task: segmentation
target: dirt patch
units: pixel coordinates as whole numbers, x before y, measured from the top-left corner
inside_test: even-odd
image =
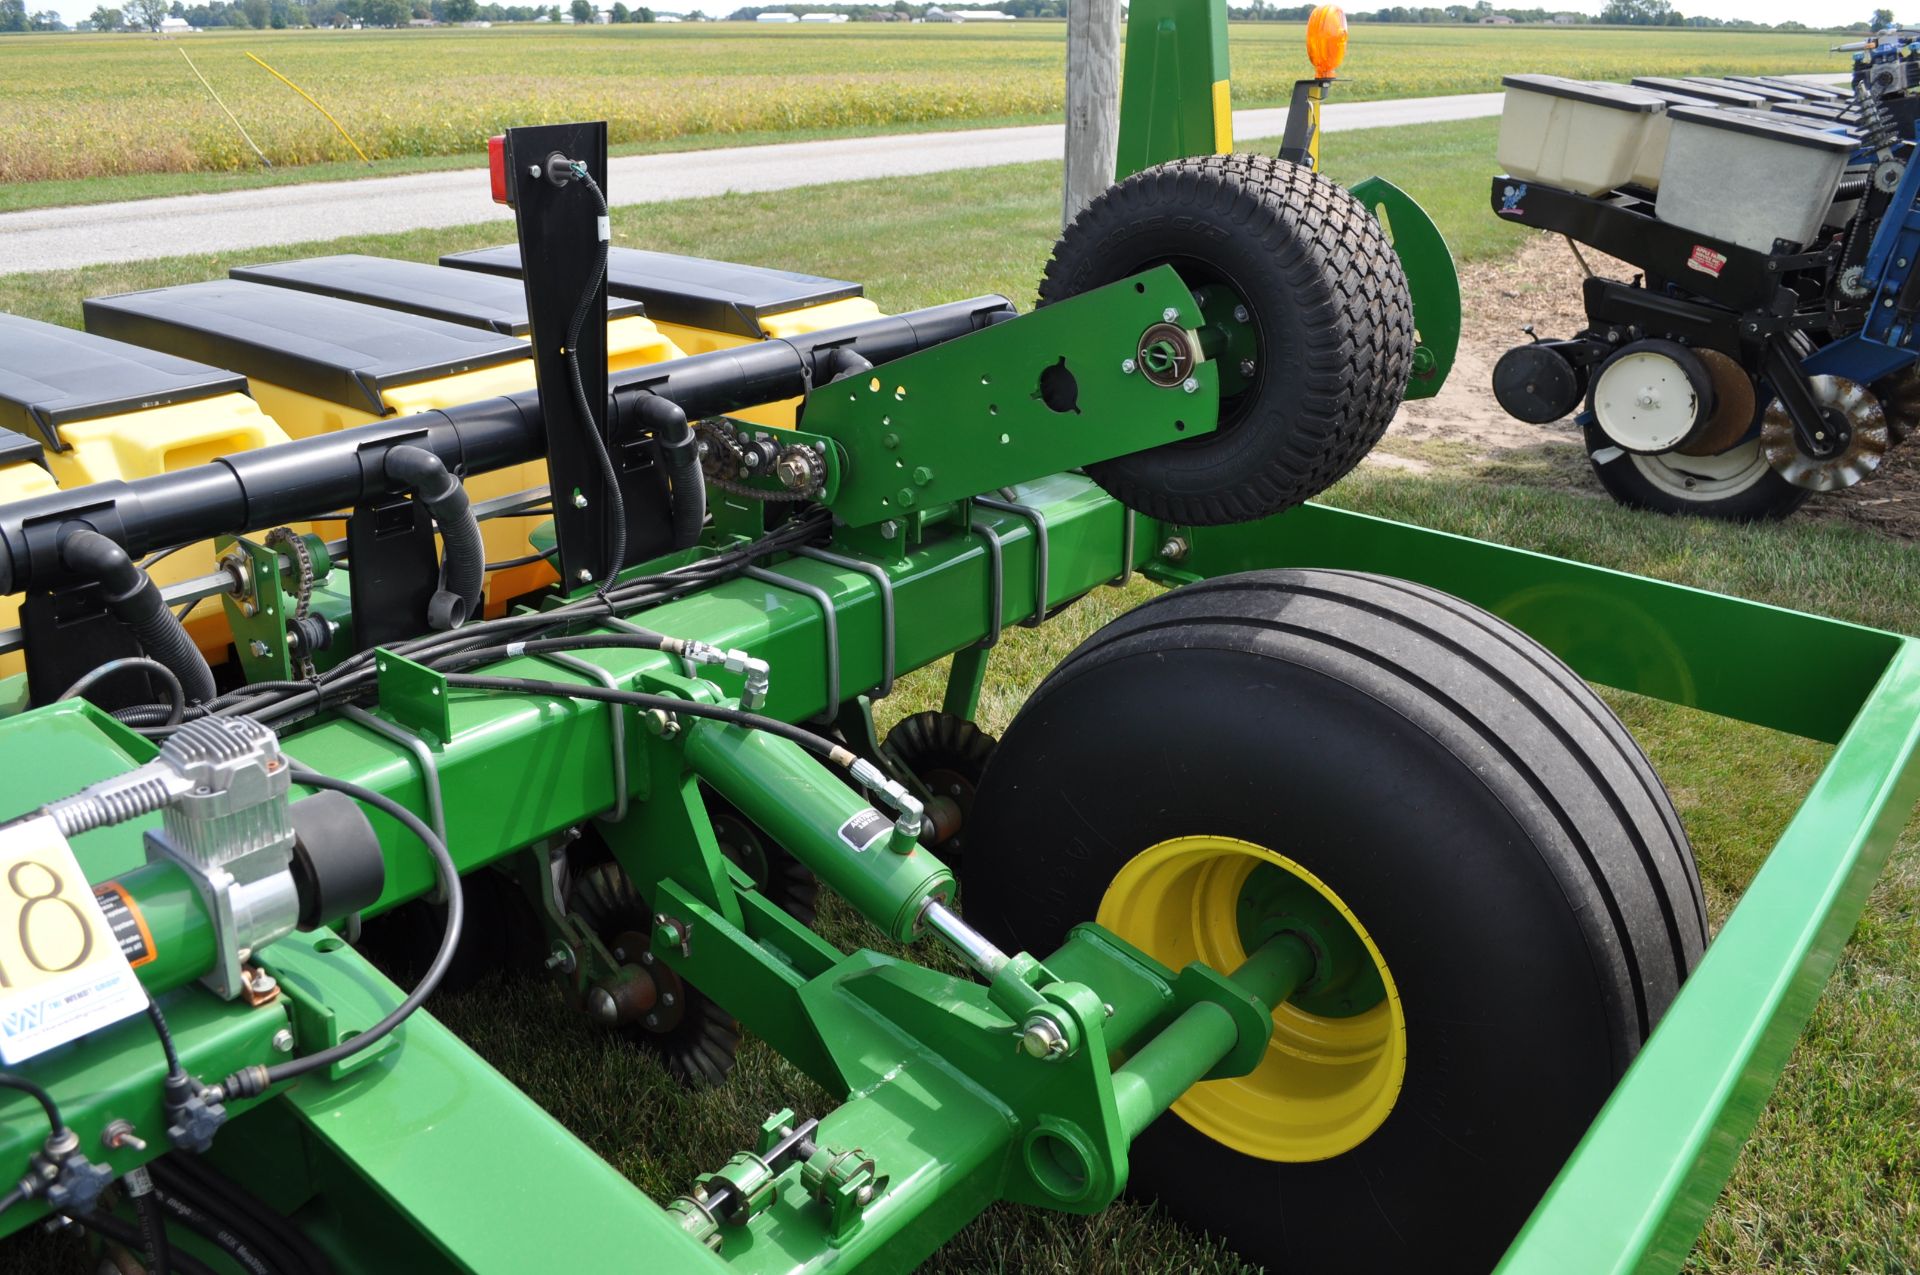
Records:
[[[1506,350],[1527,339],[1523,326],[1531,324],[1542,337],[1570,337],[1585,323],[1580,293],[1586,270],[1562,238],[1538,234],[1507,259],[1470,265],[1461,269],[1462,333],[1455,365],[1440,395],[1404,405],[1369,463],[1414,473],[1455,472],[1599,492],[1588,470],[1571,417],[1545,426],[1528,425],[1505,414],[1493,397],[1490,381],[1494,364]],[[1845,522],[1903,540],[1920,540],[1920,436],[1893,450],[1877,474],[1845,492],[1817,495],[1795,516]],[[1582,247],[1587,262],[1597,274],[1631,279],[1633,267]]]

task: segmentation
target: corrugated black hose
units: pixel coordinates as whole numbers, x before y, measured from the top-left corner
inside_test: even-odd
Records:
[[[480,529],[461,481],[448,471],[436,453],[417,447],[402,444],[387,451],[384,464],[389,475],[411,489],[433,514],[443,541],[440,586],[429,605],[428,626],[436,630],[455,629],[479,611],[485,574],[485,555]]]
[[[158,587],[118,543],[82,524],[64,533],[58,544],[63,566],[101,585],[105,605],[115,617],[134,631],[144,651],[176,673],[190,703],[213,699],[216,687],[210,667],[173,612],[165,605]]]

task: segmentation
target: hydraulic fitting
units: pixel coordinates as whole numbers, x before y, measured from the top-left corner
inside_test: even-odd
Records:
[[[903,785],[894,780],[877,766],[863,758],[856,758],[849,768],[850,775],[857,783],[871,791],[897,813],[892,848],[896,853],[909,853],[916,846],[924,824],[924,807],[921,801]]]
[[[725,649],[704,642],[669,638],[662,647],[671,653],[677,643],[681,655],[693,666],[720,666],[727,671],[744,675],[745,681],[739,706],[753,712],[765,705],[770,689],[770,666],[766,660],[753,657],[739,648]]]

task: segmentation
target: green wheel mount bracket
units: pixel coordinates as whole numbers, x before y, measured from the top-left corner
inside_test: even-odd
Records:
[[[1352,186],[1350,192],[1383,224],[1401,261],[1413,303],[1416,343],[1412,372],[1404,398],[1408,400],[1430,398],[1438,393],[1455,363],[1461,330],[1461,296],[1457,273],[1450,249],[1434,222],[1418,202],[1390,182],[1375,175]]]

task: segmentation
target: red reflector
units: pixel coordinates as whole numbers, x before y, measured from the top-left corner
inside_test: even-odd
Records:
[[[511,204],[510,187],[508,182],[505,137],[501,135],[489,137],[487,146],[492,198],[495,203],[506,205]]]

